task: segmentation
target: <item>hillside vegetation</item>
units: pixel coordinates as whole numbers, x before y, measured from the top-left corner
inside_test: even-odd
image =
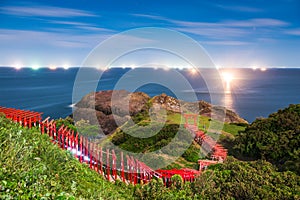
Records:
[[[39,130],[23,128],[7,119],[0,116],[0,199],[80,199],[129,199],[133,196],[131,190],[125,186],[118,186],[108,182],[95,172],[90,170],[87,166],[81,164],[68,152],[63,150],[51,143],[47,135],[41,135]]]
[[[150,125],[145,126],[135,125],[132,126],[127,124],[113,134],[111,135],[110,139],[113,144],[116,145],[122,149],[131,152],[137,153],[158,152],[155,154],[157,158],[152,160],[158,159],[161,165],[161,166],[174,156],[176,160],[178,156],[183,156],[178,160],[181,162],[176,162],[169,166],[164,166],[167,168],[179,168],[188,167],[198,169],[197,162],[199,158],[200,146],[194,142],[192,137],[190,133],[185,129],[181,127],[177,124],[162,124],[157,122]],[[150,159],[147,157],[142,157],[140,158],[143,162],[143,159]]]
[[[296,105],[290,105],[289,107],[272,114],[267,118],[256,119],[252,124],[238,134],[235,140],[235,148],[242,154],[250,157],[254,159],[265,159],[271,162],[281,170],[290,170],[300,174],[300,108],[300,104]]]
[[[171,178],[177,182],[169,188],[163,186],[162,180],[153,179],[149,184],[132,186],[133,185],[125,185],[119,182],[115,184],[106,181],[101,176],[90,169],[73,158],[71,154],[62,150],[50,142],[48,136],[39,134],[39,130],[23,128],[7,119],[0,116],[0,199],[150,199],[219,199],[300,199],[300,181],[299,176],[292,172],[279,172],[269,163],[261,160],[249,162],[242,162],[229,157],[225,163],[212,166],[198,177],[194,183],[183,183],[178,175]]]
[[[116,145],[122,149],[130,152],[139,153],[144,153],[156,151],[159,158],[160,162],[166,162],[169,157],[176,156],[180,156],[177,162],[165,167],[166,169],[175,168],[182,168],[187,167],[197,169],[199,168],[197,163],[199,159],[205,158],[205,156],[201,154],[200,145],[193,141],[192,135],[183,126],[184,121],[182,118],[181,114],[168,111],[165,119],[161,119],[160,115],[156,114],[155,119],[152,115],[152,123],[147,112],[141,112],[132,118],[135,123],[126,123],[107,138],[115,145]],[[199,128],[205,131],[209,135],[217,140],[220,136],[221,133],[229,132],[230,134],[235,135],[240,131],[245,129],[246,124],[224,123],[211,119],[205,116],[199,116]],[[213,127],[223,128],[223,131],[217,130],[211,132],[207,132],[207,128],[211,125]]]

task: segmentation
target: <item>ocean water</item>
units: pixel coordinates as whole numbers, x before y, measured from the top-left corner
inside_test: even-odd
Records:
[[[44,117],[49,116],[54,118],[65,117],[72,113],[72,97],[74,84],[78,70],[78,68],[71,68],[67,70],[62,69],[50,70],[45,68],[36,70],[28,68],[17,70],[13,68],[0,67],[0,106],[11,107],[32,110],[42,112]],[[229,91],[214,95],[220,95],[220,104],[225,105],[236,112],[242,117],[251,122],[257,117],[266,117],[273,112],[292,104],[300,103],[300,69],[269,69],[265,71],[249,69],[230,69],[229,71],[233,76],[233,80],[230,82]],[[189,100],[193,92],[199,100],[211,101],[211,96],[201,76],[196,76],[184,70],[179,71],[189,82],[194,90],[184,90],[177,81],[168,71],[163,70],[159,71],[152,69],[145,69],[152,73],[159,73],[171,80],[174,84],[175,88],[169,88],[161,85],[154,81],[150,84],[141,85],[133,90],[138,91],[142,91],[146,93],[150,96],[154,96],[163,93],[173,96],[178,96],[178,94],[186,100]],[[82,85],[96,85],[98,90],[108,90],[113,89],[118,82],[130,69],[111,69],[103,73],[100,81],[93,75],[87,80],[83,81]],[[130,78],[123,84],[121,89],[132,90],[131,83],[134,82],[134,78]],[[91,74],[95,75],[100,72],[95,69],[89,69]],[[82,90],[82,94],[77,99],[92,91],[86,90]],[[200,73],[209,73],[209,71],[204,71]]]

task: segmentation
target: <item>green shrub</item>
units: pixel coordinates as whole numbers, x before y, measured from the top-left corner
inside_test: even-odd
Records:
[[[183,185],[183,180],[181,176],[177,174],[175,176],[174,174],[171,178],[172,186],[173,186],[177,189],[179,190],[182,189]]]

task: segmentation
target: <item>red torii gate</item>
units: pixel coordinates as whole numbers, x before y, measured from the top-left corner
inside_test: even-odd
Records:
[[[193,119],[193,126],[197,127],[198,121],[198,115],[196,114],[191,113],[187,114],[185,114],[187,113],[183,114],[183,116],[185,119],[185,123],[184,127],[187,128],[189,125],[190,127],[189,120],[189,119]]]
[[[1,107],[0,105],[0,113],[4,113],[5,117],[11,119],[16,122],[20,123],[20,124],[29,128],[31,128],[33,123],[34,123],[34,126],[41,122],[42,118],[42,116],[41,118],[42,113],[30,111],[22,110],[11,108]]]
[[[202,171],[206,169],[209,165],[216,164],[219,162],[215,160],[198,160],[199,167],[199,171]]]

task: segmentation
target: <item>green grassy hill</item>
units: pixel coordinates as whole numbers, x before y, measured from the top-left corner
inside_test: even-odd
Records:
[[[149,123],[151,122],[147,113],[141,113],[134,118],[133,119],[136,124],[127,123],[113,133],[108,138],[113,144],[118,146],[124,150],[136,153],[143,153],[157,151],[161,162],[167,161],[167,159],[173,156],[177,156],[179,152],[183,152],[176,162],[166,167],[167,169],[176,168],[182,168],[186,167],[198,169],[197,161],[205,157],[201,153],[199,144],[193,141],[191,134],[182,126],[184,122],[180,114],[168,111],[166,119],[162,120],[158,117],[155,122]],[[224,123],[217,121],[213,121],[205,116],[200,116],[198,124],[199,128],[207,132],[207,134],[216,139],[226,137],[226,133],[234,136],[240,131],[244,130],[245,126],[238,124],[228,123]],[[210,125],[221,129],[221,131],[214,130],[208,131],[206,130]],[[172,142],[176,147],[176,149],[167,147]],[[220,135],[225,134],[225,137]]]
[[[91,170],[86,166],[80,163],[68,152],[63,150],[51,143],[47,135],[41,135],[39,130],[23,128],[7,119],[0,116],[0,199],[91,199],[132,199],[132,190],[128,187],[122,184],[118,185],[108,182],[95,172]]]
[[[137,125],[131,125],[127,124],[110,136],[109,139],[114,145],[116,145],[122,149],[130,152],[139,153],[158,152],[154,155],[158,157],[152,160],[158,160],[162,163],[170,163],[169,160],[176,160],[179,155],[181,157],[171,165],[164,167],[168,169],[173,168],[181,168],[188,167],[198,169],[197,162],[199,158],[200,147],[197,143],[193,142],[193,139],[188,131],[181,127],[177,124],[164,124],[157,122],[153,123],[153,124],[145,126],[141,126],[141,123]],[[150,158],[142,157],[139,159],[144,162],[143,158],[147,160]]]

